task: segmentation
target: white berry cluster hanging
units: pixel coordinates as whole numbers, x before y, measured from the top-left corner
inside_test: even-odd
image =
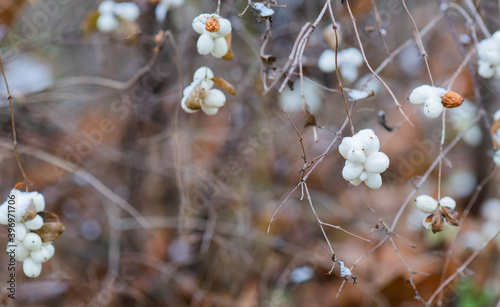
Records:
[[[226,37],[231,33],[232,29],[230,21],[227,19],[223,18],[217,14],[212,14],[204,13],[194,18],[192,22],[192,26],[195,32],[201,35],[200,36],[197,41],[197,50],[200,55],[206,55],[210,53],[217,58],[223,58],[229,51],[229,45]]]
[[[56,215],[45,211],[45,200],[42,194],[35,192],[23,192],[13,188],[9,194],[6,201],[0,206],[0,224],[9,226],[9,240],[6,250],[9,256],[19,261],[23,261],[23,271],[27,277],[35,278],[39,276],[41,272],[43,263],[52,258],[55,252],[55,248],[51,242],[60,235],[64,230],[64,225],[60,223]]]
[[[357,79],[358,75],[358,69],[363,63],[363,57],[361,52],[355,47],[351,47],[338,52],[337,57],[337,65],[340,70],[342,78],[343,78],[349,82],[353,82]],[[330,49],[326,49],[320,56],[318,60],[318,66],[320,70],[326,73],[330,73],[336,71],[335,60],[335,51]]]
[[[477,51],[479,59],[478,62],[478,74],[482,77],[487,79],[494,77],[500,78],[500,31],[496,31],[491,37],[483,40],[477,44]]]
[[[370,189],[377,189],[381,187],[382,183],[382,179],[380,174],[388,168],[390,161],[387,155],[383,152],[379,152],[380,144],[379,140],[372,129],[363,129],[353,136],[344,138],[339,146],[339,152],[346,160],[342,173],[344,179],[348,181],[355,186],[360,185],[363,181]]]
[[[194,113],[201,109],[206,115],[215,115],[221,107],[225,105],[226,99],[225,94],[221,91],[217,89],[213,89],[214,84],[213,77],[214,79],[214,74],[210,68],[206,67],[201,67],[196,70],[193,76],[193,82],[184,89],[181,104],[182,109],[188,113]]]
[[[443,112],[444,108],[452,108],[459,107],[463,102],[463,98],[458,94],[454,92],[438,87],[427,85],[423,85],[414,89],[411,93],[408,99],[412,104],[419,105],[424,105],[424,114],[429,118],[436,118]]]
[[[160,22],[162,22],[165,18],[169,9],[179,7],[183,5],[184,4],[184,0],[160,0],[157,4],[155,11],[156,19]]]
[[[415,204],[418,209],[424,213],[430,213],[423,221],[423,226],[427,229],[431,229],[433,233],[435,233],[443,230],[444,223],[455,226],[460,226],[460,215],[455,211],[456,203],[454,199],[448,196],[443,197],[438,201],[432,197],[428,195],[423,194],[415,198]]]
[[[136,4],[132,2],[125,2],[117,3],[111,0],[107,0],[100,3],[98,10],[99,16],[96,24],[97,28],[100,32],[107,33],[112,32],[118,29],[121,21],[133,22],[137,20],[140,14],[140,10]]]

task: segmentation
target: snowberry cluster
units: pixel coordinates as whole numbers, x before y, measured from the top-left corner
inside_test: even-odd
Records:
[[[51,242],[42,242],[42,238],[36,233],[31,231],[40,230],[44,225],[44,220],[38,213],[44,211],[45,207],[45,201],[43,195],[37,192],[22,192],[13,188],[10,193],[7,199],[0,207],[0,224],[7,225],[13,230],[9,230],[9,242],[7,245],[7,253],[19,261],[23,261],[23,270],[26,276],[33,278],[40,276],[42,268],[42,263],[52,258],[55,252],[55,248]],[[28,217],[28,210],[33,210],[33,216]],[[35,206],[30,209],[30,205]]]
[[[116,3],[110,0],[106,0],[101,3],[98,8],[99,16],[97,20],[97,27],[99,31],[106,33],[114,31],[118,29],[121,20],[130,21],[136,21],[140,14],[140,10],[136,4],[131,2],[126,2]]]
[[[224,106],[226,99],[225,94],[221,91],[217,89],[213,89],[214,82],[211,80],[214,78],[214,74],[210,68],[206,67],[200,67],[195,72],[193,76],[193,82],[183,90],[183,97],[181,101],[181,108],[188,113],[192,113],[197,112],[200,108],[206,115],[215,115],[220,107]]]
[[[456,203],[454,199],[448,196],[443,197],[438,201],[432,197],[428,195],[423,194],[416,197],[415,202],[416,207],[421,211],[425,213],[430,213],[423,221],[423,226],[427,229],[431,228],[434,233],[441,231],[445,222],[451,225],[456,226],[460,225],[460,218],[459,214],[455,211]]]
[[[348,181],[355,186],[360,185],[363,181],[370,189],[378,189],[382,184],[382,179],[380,173],[384,172],[388,167],[390,162],[388,156],[382,152],[379,152],[380,144],[379,139],[371,129],[363,129],[352,137],[345,137],[339,146],[339,152],[346,160],[342,173],[344,179]]]
[[[426,85],[422,85],[414,89],[411,93],[408,99],[412,104],[419,105],[424,105],[424,113],[427,117],[432,118],[436,118],[443,112],[444,108],[455,108],[461,106],[464,100],[460,95],[454,92],[445,90],[444,88]]]
[[[353,82],[357,79],[358,75],[358,69],[363,63],[363,57],[361,53],[357,48],[351,47],[338,52],[337,59],[337,64],[341,72],[342,77],[349,82]],[[326,49],[320,56],[318,60],[318,66],[320,70],[326,73],[330,73],[336,71],[335,60],[335,51],[330,49]]]
[[[160,0],[157,5],[155,10],[155,14],[158,21],[161,22],[164,20],[169,9],[181,6],[184,4],[184,0]]]
[[[491,78],[494,76],[500,79],[500,31],[496,31],[492,36],[481,41],[477,46],[477,51],[479,59],[478,62],[478,73],[481,77],[486,78]]]
[[[212,14],[204,13],[194,18],[192,22],[192,26],[195,32],[201,35],[199,36],[197,43],[197,50],[200,55],[205,55],[210,53],[217,58],[221,58],[227,54],[229,50],[229,46],[225,38],[232,30],[231,24],[229,20],[221,17],[216,14]]]

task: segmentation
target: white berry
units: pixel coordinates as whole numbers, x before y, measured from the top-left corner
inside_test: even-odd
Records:
[[[197,50],[200,55],[206,55],[213,51],[214,45],[215,45],[214,40],[209,34],[205,33],[201,35],[200,36],[197,42]]]
[[[23,265],[23,271],[27,277],[34,278],[38,277],[41,273],[42,268],[42,264],[33,260],[33,259],[29,257],[24,260]]]
[[[356,164],[349,161],[346,161],[342,173],[343,178],[348,181],[356,179],[362,173],[364,169],[363,165]]]
[[[211,89],[203,100],[202,106],[203,105],[207,106],[205,107],[214,108],[218,108],[223,107],[226,101],[226,98],[223,92],[217,89]]]
[[[41,238],[38,234],[29,232],[31,233],[26,234],[26,235],[23,241],[22,241],[24,246],[28,249],[30,250],[34,250],[39,249],[42,244],[42,242]]]
[[[438,201],[428,195],[419,195],[415,200],[415,204],[419,210],[425,213],[431,213],[435,211],[438,207]]]
[[[33,219],[24,223],[27,228],[31,230],[36,230],[40,229],[43,225],[44,223],[43,218],[39,215],[37,214]]]
[[[456,201],[452,198],[448,196],[444,196],[446,197],[441,198],[439,202],[441,206],[451,208],[449,209],[454,209],[456,206]]]
[[[390,161],[388,157],[385,153],[381,152],[375,152],[367,157],[364,166],[366,170],[366,171],[374,173],[382,173],[388,168]]]

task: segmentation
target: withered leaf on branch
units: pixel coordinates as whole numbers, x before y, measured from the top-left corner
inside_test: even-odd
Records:
[[[496,120],[492,125],[491,130],[492,137],[493,136],[495,136],[498,130],[499,128],[500,130],[500,120]],[[494,137],[492,139],[493,145],[493,149],[496,150],[499,148],[499,143],[498,145]]]
[[[434,212],[432,219],[432,224],[431,229],[433,233],[436,233],[442,231],[444,223],[443,222],[443,218],[441,214],[435,213]]]
[[[197,110],[201,108],[200,99],[200,84],[197,84],[192,90],[187,99],[185,103],[185,104],[189,109],[193,110]]]
[[[305,110],[305,127],[310,126],[314,126],[318,125],[316,123],[315,117],[309,110]]]
[[[231,84],[222,78],[220,77],[215,77],[211,80],[217,85],[230,94],[234,96],[237,96],[234,88]]]
[[[459,213],[452,209],[445,206],[442,207],[442,211],[444,218],[445,218],[447,223],[454,226],[459,226],[460,224],[460,217]]]
[[[232,51],[232,32],[229,33],[229,34],[224,37],[227,43],[228,47],[228,51],[223,57],[224,60],[228,60],[228,61],[233,59],[234,55]]]
[[[29,205],[24,216],[23,217],[23,221],[29,221],[35,218],[37,214],[36,208],[32,200],[31,200]]]
[[[41,229],[31,231],[41,236],[42,242],[49,242],[53,241],[63,233],[65,229],[64,225],[56,214],[47,211],[43,211],[38,213],[44,220],[44,224]]]
[[[97,30],[97,20],[101,14],[97,11],[91,11],[86,17],[81,26],[84,37],[88,37],[91,33]]]

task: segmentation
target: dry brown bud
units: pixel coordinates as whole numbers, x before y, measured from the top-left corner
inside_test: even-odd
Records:
[[[219,31],[220,27],[220,24],[218,20],[214,18],[210,18],[212,19],[208,19],[205,25],[205,29],[210,32],[215,32]]]
[[[447,93],[442,97],[442,105],[447,108],[454,108],[458,107],[463,103],[464,99],[458,94],[454,92],[451,91]]]

